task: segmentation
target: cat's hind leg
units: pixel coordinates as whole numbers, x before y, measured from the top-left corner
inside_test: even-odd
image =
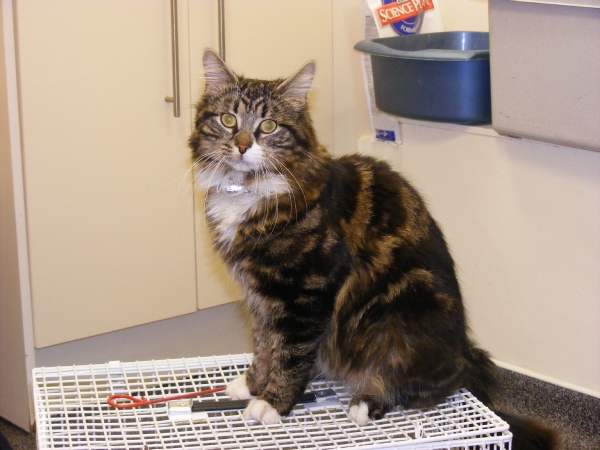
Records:
[[[351,405],[348,414],[351,420],[360,425],[366,425],[370,421],[369,414],[369,408],[367,403],[362,401],[357,404]]]
[[[384,415],[393,409],[396,403],[396,393],[394,384],[390,379],[389,374],[368,371],[359,371],[349,376],[345,377],[345,381],[353,393],[348,414],[350,419],[361,426],[367,424],[369,421],[381,419]],[[379,370],[384,369],[383,365],[379,364]]]
[[[361,395],[356,395],[352,398],[348,414],[350,419],[359,425],[366,425],[371,420],[377,420],[383,417],[387,412],[391,411],[392,406],[383,400],[379,400],[373,397]]]

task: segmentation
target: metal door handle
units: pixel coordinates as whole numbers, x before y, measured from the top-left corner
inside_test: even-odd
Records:
[[[171,0],[171,30],[172,52],[172,67],[173,89],[173,95],[165,97],[165,102],[173,102],[173,112],[175,117],[180,117],[180,97],[179,74],[179,63],[178,40],[178,25],[177,4],[177,0]]]
[[[225,25],[224,20],[225,22],[224,4],[224,0],[218,0],[218,18],[219,22],[218,26],[219,38],[219,54],[222,60],[225,61]]]

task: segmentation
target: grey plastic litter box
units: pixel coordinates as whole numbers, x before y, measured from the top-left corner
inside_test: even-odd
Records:
[[[355,45],[355,49],[371,56],[376,106],[382,111],[397,116],[422,120],[467,124],[483,124],[491,122],[490,70],[489,63],[489,35],[485,32],[442,32],[408,36],[402,36],[361,41]]]

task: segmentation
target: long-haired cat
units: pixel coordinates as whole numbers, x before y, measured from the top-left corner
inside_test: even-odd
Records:
[[[251,398],[244,417],[273,424],[289,413],[311,379],[317,375],[343,380],[354,392],[348,415],[360,425],[381,417],[397,405],[407,408],[433,406],[464,386],[486,404],[491,404],[496,370],[487,353],[477,347],[469,337],[464,308],[452,258],[441,231],[416,190],[384,162],[358,155],[333,158],[318,142],[307,108],[307,97],[315,72],[314,61],[306,64],[289,78],[270,81],[248,79],[233,73],[211,49],[204,53],[205,92],[197,106],[194,131],[190,139],[198,185],[206,194],[206,214],[215,247],[241,285],[252,320],[255,356],[247,374],[233,381],[227,391],[232,398]],[[506,417],[526,432],[514,437],[513,449],[552,448],[553,434],[544,430],[532,431],[531,424]]]

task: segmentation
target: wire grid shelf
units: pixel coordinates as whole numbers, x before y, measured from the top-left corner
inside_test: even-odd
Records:
[[[106,364],[37,368],[33,370],[33,389],[37,429],[38,449],[136,449],[140,450],[187,449],[248,449],[252,450],[297,449],[336,449],[340,448],[418,450],[511,450],[512,437],[507,425],[466,390],[459,390],[444,403],[425,410],[394,410],[381,419],[360,427],[348,418],[350,394],[342,383],[316,380],[309,385],[309,390],[334,389],[340,401],[337,405],[310,407],[298,404],[281,423],[267,426],[255,421],[244,421],[241,410],[211,412],[202,419],[173,420],[169,418],[167,404],[161,403],[146,407],[116,410],[105,402],[110,395],[123,393],[150,399],[221,387],[246,371],[252,360],[252,354],[235,355],[138,362],[111,362]],[[223,391],[196,399],[196,401],[229,399]]]

